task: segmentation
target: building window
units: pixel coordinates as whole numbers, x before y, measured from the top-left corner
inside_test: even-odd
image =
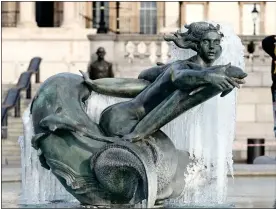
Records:
[[[105,11],[104,12],[104,17],[105,27],[108,28],[109,28],[109,2],[93,2],[93,21],[93,28],[99,28],[101,19],[101,10]]]
[[[1,2],[1,14],[2,22],[1,20],[2,27],[16,27],[19,20],[19,2]]]
[[[63,2],[46,1],[38,1],[40,2],[36,2],[36,18],[37,26],[40,27],[60,27],[62,22],[63,16]]]
[[[157,2],[141,2],[140,11],[140,33],[143,34],[156,34],[157,32]]]

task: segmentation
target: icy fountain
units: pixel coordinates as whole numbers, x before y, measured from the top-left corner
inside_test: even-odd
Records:
[[[234,139],[236,95],[235,90],[225,97],[216,96],[206,102],[191,109],[174,120],[162,128],[162,129],[173,141],[178,149],[187,150],[196,158],[199,159],[198,163],[191,165],[188,173],[184,175],[186,185],[180,198],[168,200],[165,205],[172,206],[189,206],[193,205],[202,206],[211,206],[222,205],[226,203],[227,187],[227,173],[230,172],[233,176],[232,161],[232,143]],[[19,140],[21,147],[22,171],[22,204],[46,204],[52,201],[63,201],[69,203],[77,203],[74,197],[66,191],[53,174],[40,166],[37,151],[31,147],[31,139],[33,135],[33,130],[29,107],[25,112],[23,117],[24,129],[24,137],[20,137]],[[214,63],[215,65],[226,64],[230,62],[235,66],[244,69],[243,52],[243,47],[241,41],[235,34],[231,27],[224,24],[220,24],[224,37],[221,44],[223,49],[221,57]],[[93,92],[87,103],[87,114],[96,122],[98,122],[100,113],[108,106],[126,99],[100,95]],[[192,50],[186,50],[180,49],[171,43],[171,61],[179,59],[186,59],[195,54]]]

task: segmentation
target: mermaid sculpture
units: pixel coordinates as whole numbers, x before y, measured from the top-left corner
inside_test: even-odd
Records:
[[[179,48],[189,48],[196,51],[196,55],[186,60],[180,60],[148,69],[142,72],[138,79],[118,78],[105,78],[91,81],[87,75],[81,72],[83,76],[67,73],[63,73],[52,76],[43,83],[33,101],[30,109],[32,117],[35,135],[32,140],[32,146],[40,151],[40,162],[43,167],[51,170],[68,192],[83,204],[94,205],[129,204],[133,205],[145,201],[147,207],[152,207],[169,198],[179,197],[185,185],[183,177],[188,165],[192,161],[188,152],[176,149],[170,138],[159,129],[186,111],[219,94],[223,97],[244,82],[244,78],[248,75],[239,68],[230,64],[211,66],[221,54],[222,50],[220,43],[223,38],[219,25],[214,25],[204,22],[197,22],[186,26],[188,31],[183,33],[176,32],[173,36],[165,36],[165,41],[173,41]],[[108,107],[102,113],[98,124],[92,121],[88,116],[85,110],[85,103],[92,91],[107,95],[128,98],[132,98],[128,101],[121,102]]]

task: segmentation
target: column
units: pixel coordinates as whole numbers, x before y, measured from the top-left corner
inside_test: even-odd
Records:
[[[165,2],[157,2],[157,33],[160,33],[161,29],[164,28],[165,16]]]
[[[131,23],[133,23],[132,31],[130,32],[139,33],[140,31],[140,3],[142,2],[131,2],[132,7],[131,7],[133,12],[134,18],[131,19]],[[120,13],[120,19],[123,15],[123,12]],[[123,5],[122,3],[126,3],[125,2],[121,2],[121,4],[121,5],[123,9]],[[122,23],[120,27],[123,28]]]
[[[86,24],[86,28],[92,28],[93,26],[93,21],[92,23],[93,17],[93,6],[92,2],[86,2],[86,14],[88,18],[87,17]]]
[[[116,17],[116,2],[109,2],[109,28],[114,32],[116,32],[116,20],[117,22]]]
[[[180,6],[179,15],[180,27],[183,28],[183,27],[186,22],[186,8],[187,2],[183,1],[182,2]]]
[[[37,24],[35,18],[35,2],[18,2],[20,3],[19,22],[18,27],[37,27]]]
[[[260,2],[260,34],[263,35],[265,34],[265,10],[266,2]]]
[[[86,2],[64,2],[63,13],[63,22],[62,27],[73,28],[84,28],[85,24],[85,19],[84,4]]]
[[[161,34],[162,33],[166,33],[175,32],[179,29],[179,22],[180,12],[179,14],[181,8],[180,7],[180,2],[171,2],[168,1],[164,2],[164,15],[165,13],[164,27],[160,29]],[[182,6],[184,3],[185,2],[182,2]]]

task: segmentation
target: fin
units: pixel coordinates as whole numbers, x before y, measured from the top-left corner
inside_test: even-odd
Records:
[[[36,134],[36,135],[32,137],[31,142],[33,148],[37,150],[39,149],[39,144],[41,140],[48,136],[48,134],[44,133],[40,133]]]
[[[66,129],[71,131],[75,131],[75,129],[73,127],[72,121],[67,120],[69,119],[63,118],[54,114],[52,114],[42,119],[39,123],[39,125],[44,128],[48,128],[49,130],[53,132],[57,130],[58,129]]]

